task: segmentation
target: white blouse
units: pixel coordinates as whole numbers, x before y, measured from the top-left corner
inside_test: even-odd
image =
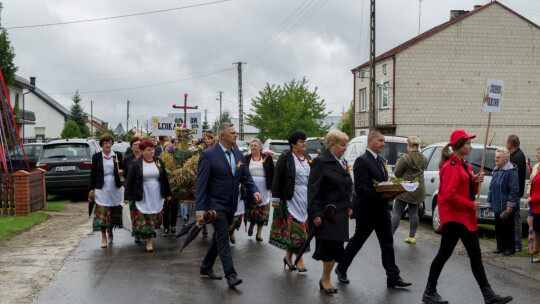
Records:
[[[144,214],[155,214],[159,213],[163,209],[164,199],[161,193],[161,187],[159,179],[159,170],[155,162],[147,163],[143,158],[143,197],[141,201],[136,201],[135,203],[139,211]]]
[[[295,182],[294,193],[292,199],[287,201],[287,205],[289,213],[297,220],[302,223],[307,221],[308,216],[307,211],[307,190],[308,180],[310,172],[310,167],[307,158],[303,161],[300,161],[297,157],[293,155],[295,166]]]
[[[264,178],[265,174],[262,159],[261,157],[261,160],[257,161],[251,159],[249,166],[249,171],[252,177],[253,176],[263,176]]]
[[[96,203],[101,206],[112,207],[120,205],[123,201],[123,195],[121,187],[116,187],[114,175],[114,167],[116,166],[115,159],[115,154],[112,150],[108,158],[102,152],[103,158],[104,180],[104,184],[102,188],[94,190],[95,198]]]

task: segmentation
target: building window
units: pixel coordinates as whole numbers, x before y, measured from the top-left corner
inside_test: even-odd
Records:
[[[47,128],[43,127],[34,127],[35,136],[36,140],[39,136],[40,137],[43,139],[45,139],[45,129]]]
[[[386,75],[387,73],[387,64],[384,64],[382,67],[382,71],[383,75]]]
[[[15,93],[15,107],[19,108],[19,93]]]
[[[361,89],[359,92],[360,112],[361,111],[367,111],[367,102],[366,93],[366,89]]]
[[[378,100],[379,108],[382,109],[388,108],[388,88],[389,84],[390,83],[386,82],[381,86],[380,84],[378,87]]]
[[[365,71],[363,70],[361,70],[360,75],[361,83],[365,77]]]

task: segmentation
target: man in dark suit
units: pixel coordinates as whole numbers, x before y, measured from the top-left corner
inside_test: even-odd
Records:
[[[377,193],[374,187],[374,181],[382,182],[388,180],[388,173],[386,167],[386,160],[379,156],[385,145],[385,138],[381,131],[373,129],[369,131],[368,140],[368,146],[366,152],[356,159],[353,169],[354,173],[354,183],[356,194],[354,204],[354,216],[356,220],[356,227],[354,236],[350,239],[345,249],[345,253],[343,258],[336,268],[335,272],[338,276],[338,280],[343,283],[349,283],[346,273],[354,258],[370,235],[375,230],[382,252],[382,263],[387,275],[387,286],[392,288],[410,286],[411,284],[404,281],[399,275],[400,271],[395,262],[393,243],[393,239],[388,201],[400,193],[390,192]]]
[[[221,279],[221,276],[216,275],[212,268],[218,253],[230,288],[232,288],[243,282],[238,277],[233,265],[229,242],[229,228],[238,205],[239,185],[243,184],[253,195],[258,204],[262,198],[250,175],[247,165],[243,164],[244,157],[238,149],[233,148],[237,138],[237,133],[232,123],[224,123],[219,126],[218,131],[220,142],[210,148],[201,152],[198,165],[198,175],[196,187],[196,213],[198,222],[204,222],[204,213],[209,210],[216,210],[218,219],[213,223],[214,233],[207,252],[200,269],[200,274],[213,279]]]
[[[520,148],[520,141],[518,135],[510,135],[507,140],[506,146],[510,153],[510,162],[514,164],[518,168],[519,190],[519,198],[523,198],[525,187],[525,182],[527,173],[526,160],[525,154],[523,152]],[[514,228],[515,238],[515,250],[518,252],[522,251],[522,222],[519,210],[520,210],[520,204],[517,204],[517,212],[515,212],[514,220],[515,230]]]

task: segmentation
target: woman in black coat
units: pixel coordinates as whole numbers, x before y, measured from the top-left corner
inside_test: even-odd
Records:
[[[153,252],[152,241],[152,237],[156,237],[156,230],[160,228],[163,218],[163,207],[165,203],[171,199],[171,191],[164,164],[161,159],[154,157],[154,146],[152,142],[148,140],[144,140],[138,145],[142,151],[142,157],[138,158],[131,166],[125,185],[125,204],[130,204],[133,234],[137,237],[141,237],[146,239],[146,252]]]
[[[90,183],[89,190],[94,193],[88,199],[90,203],[95,203],[94,212],[93,227],[102,231],[102,239],[101,248],[107,248],[107,238],[106,231],[108,231],[108,242],[113,242],[113,228],[122,226],[122,209],[121,204],[123,200],[120,177],[122,173],[122,165],[121,167],[122,158],[120,153],[116,154],[112,149],[114,138],[109,134],[103,134],[98,141],[103,150],[92,155],[92,162]]]
[[[274,171],[274,165],[272,156],[266,154],[262,154],[262,142],[256,138],[250,141],[250,148],[251,154],[245,155],[245,163],[248,167],[254,182],[263,198],[261,203],[257,205],[252,195],[248,194],[247,211],[247,216],[250,224],[247,235],[252,236],[255,223],[257,226],[256,241],[263,241],[262,234],[262,227],[268,225],[270,210],[271,190]]]
[[[139,158],[142,153],[143,152],[139,149],[139,145],[141,141],[140,137],[135,136],[131,138],[129,150],[127,150],[122,162],[122,167],[124,168],[123,175],[124,178],[127,178],[129,170],[129,169],[134,162]]]
[[[346,161],[340,159],[344,154],[349,137],[343,132],[333,129],[326,137],[327,149],[313,161],[308,183],[308,211],[310,223],[318,227],[319,231],[316,237],[316,248],[313,255],[314,259],[323,261],[323,272],[319,285],[321,290],[328,294],[338,292],[333,287],[330,281],[330,275],[336,261],[339,262],[344,256],[344,242],[349,240],[349,219],[352,215],[352,204],[350,197],[352,186],[352,180],[348,170]],[[323,211],[327,205],[334,205],[336,209],[328,207],[325,215]]]

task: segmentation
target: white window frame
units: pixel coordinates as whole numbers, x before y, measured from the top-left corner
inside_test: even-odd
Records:
[[[389,108],[388,91],[389,84],[390,83],[386,82],[382,85],[378,85],[377,88],[377,96],[379,107],[379,109],[385,109]]]
[[[359,100],[360,110],[361,112],[365,112],[368,110],[367,107],[367,98],[366,94],[367,89],[365,88],[359,90]]]
[[[387,64],[383,64],[382,67],[382,71],[383,75],[386,75],[387,73]]]
[[[363,70],[360,71],[360,75],[361,83],[365,77],[365,71]]]

